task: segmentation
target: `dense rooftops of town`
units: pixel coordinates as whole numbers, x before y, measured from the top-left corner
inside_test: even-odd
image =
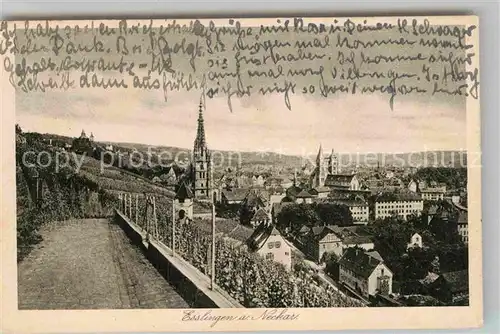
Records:
[[[410,201],[421,201],[422,199],[420,195],[419,194],[408,191],[403,191],[399,192],[387,192],[379,193],[375,198],[375,202],[389,202]]]

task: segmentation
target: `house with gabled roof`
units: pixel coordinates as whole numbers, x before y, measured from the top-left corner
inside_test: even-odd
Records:
[[[392,294],[392,283],[393,275],[392,271],[388,268],[383,259],[377,251],[365,251],[359,248],[347,248],[339,262],[339,279],[340,283],[351,289],[362,297],[367,299],[380,293],[387,296]]]
[[[331,191],[331,189],[327,187],[323,186],[318,186],[320,187],[312,188],[309,192],[313,195],[314,195],[318,198],[327,198]]]
[[[408,244],[407,245],[407,249],[414,248],[422,248],[423,246],[423,242],[422,237],[420,234],[416,233],[414,233],[411,237]]]
[[[298,232],[296,237],[303,246],[304,250],[314,261],[321,262],[324,254],[327,253],[335,253],[338,257],[342,256],[343,252],[348,248],[357,246],[366,250],[371,250],[374,248],[374,244],[370,237],[371,236],[358,234],[353,230],[351,230],[347,227],[340,227],[336,225],[331,226],[317,226],[313,227],[303,226]]]
[[[296,203],[304,203],[311,204],[312,202],[312,200],[315,196],[309,193],[307,190],[304,189],[295,195],[295,199]]]
[[[328,174],[323,185],[333,190],[337,189],[342,190],[359,190],[360,186],[359,182],[355,174]]]
[[[264,208],[262,207],[257,210],[256,211],[252,218],[251,217],[250,223],[253,227],[257,227],[261,224],[267,224],[271,222],[271,218],[270,213]]]
[[[226,189],[222,190],[221,195],[221,200],[223,203],[230,204],[237,204],[242,203],[245,199],[250,189],[246,188],[233,188],[235,189],[228,190]]]
[[[463,305],[468,302],[469,294],[469,284],[468,271],[466,268],[465,270],[443,273],[428,286],[428,290],[431,296],[449,305]]]
[[[263,223],[258,226],[247,241],[247,244],[250,250],[258,254],[268,260],[280,263],[289,271],[291,268],[291,247],[283,236],[279,232],[274,225],[269,223],[267,224]]]

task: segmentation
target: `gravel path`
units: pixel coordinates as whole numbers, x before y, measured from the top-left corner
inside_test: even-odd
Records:
[[[41,231],[44,240],[18,266],[18,287],[19,309],[112,309],[135,308],[188,308],[187,304],[149,262],[138,248],[130,243],[128,238],[119,226],[104,219],[83,219],[51,223],[44,226]]]

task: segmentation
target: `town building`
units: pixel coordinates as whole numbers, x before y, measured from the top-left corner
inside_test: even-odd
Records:
[[[469,235],[468,230],[468,212],[466,211],[460,211],[458,217],[457,225],[458,233],[460,236],[462,241],[466,244],[468,244],[469,238],[468,240]]]
[[[312,188],[309,192],[313,195],[314,195],[318,198],[328,198],[329,193],[330,195],[331,190],[330,188],[323,186],[321,187]]]
[[[275,203],[280,203],[286,196],[284,189],[280,186],[277,187],[271,188],[270,199],[270,204],[272,205]]]
[[[252,179],[253,186],[261,187],[264,186],[265,182],[265,178],[261,175],[254,175],[253,174]]]
[[[411,236],[410,241],[407,246],[407,249],[414,248],[421,248],[423,247],[423,243],[421,235],[417,233],[416,233]]]
[[[406,220],[411,215],[419,215],[423,210],[423,201],[420,195],[409,192],[400,193],[384,193],[377,196],[374,203],[374,219],[382,219],[393,216],[398,216]]]
[[[369,204],[360,198],[355,199],[345,199],[347,200],[339,199],[332,200],[329,202],[336,204],[344,205],[348,207],[351,213],[353,220],[353,224],[367,224],[369,219]]]
[[[272,261],[282,264],[287,270],[291,270],[291,248],[287,241],[282,236],[273,224],[265,224],[265,223],[258,226],[248,240],[247,244],[250,250],[255,252],[266,259]]]
[[[265,208],[262,207],[257,210],[256,211],[252,218],[251,217],[250,223],[254,228],[262,224],[270,224],[271,220],[271,216],[270,215]]]
[[[245,199],[250,189],[246,188],[236,188],[229,190],[225,190],[225,189],[221,191],[221,202],[227,204],[238,204],[242,203]]]
[[[429,294],[447,305],[467,305],[469,297],[469,289],[468,270],[462,270],[458,271],[443,273],[431,283],[427,287]]]
[[[429,200],[434,201],[443,200],[446,192],[446,187],[435,187],[431,188],[425,188],[420,190],[420,193],[423,200]]]
[[[383,259],[377,251],[367,251],[357,248],[348,248],[344,253],[339,261],[339,282],[343,284],[363,297],[367,299],[380,293],[387,296],[392,294],[392,283],[393,275],[392,271],[388,268]]]
[[[439,206],[435,204],[433,204],[431,205],[426,207],[422,212],[422,217],[424,221],[428,224],[430,224],[430,223],[435,216],[437,215],[439,208]]]
[[[327,253],[334,253],[340,257],[346,248],[357,246],[366,250],[371,250],[374,248],[374,244],[370,237],[371,236],[357,234],[354,229],[346,227],[340,227],[336,225],[330,226],[322,226],[312,227],[304,226],[300,229],[296,238],[305,252],[312,259],[317,262],[321,262],[324,254]]]
[[[410,191],[416,193],[419,191],[419,186],[418,182],[414,179],[411,179],[408,185],[409,192]]]
[[[324,181],[324,186],[328,187],[332,190],[341,190],[355,191],[360,190],[360,184],[355,174],[337,174],[335,175],[331,174],[326,177],[325,183]]]
[[[315,196],[311,194],[306,190],[305,189],[296,194],[295,197],[295,202],[299,204],[302,203],[311,204],[313,199]]]
[[[88,138],[84,130],[82,128],[82,131],[80,137],[74,139],[70,148],[74,151],[79,154],[86,154],[91,155],[93,152],[94,138],[92,134],[90,138]]]

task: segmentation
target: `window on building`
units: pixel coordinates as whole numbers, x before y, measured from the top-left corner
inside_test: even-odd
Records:
[[[280,248],[281,244],[281,242],[280,241],[276,241],[275,244],[275,248]]]
[[[266,259],[269,260],[274,260],[274,254],[272,253],[267,253],[266,255]]]
[[[269,242],[268,244],[268,248],[271,249],[275,248],[274,247],[274,242]]]
[[[285,256],[288,256],[289,254],[289,252],[285,252]]]
[[[381,271],[381,275],[384,276],[384,270],[382,267]]]

